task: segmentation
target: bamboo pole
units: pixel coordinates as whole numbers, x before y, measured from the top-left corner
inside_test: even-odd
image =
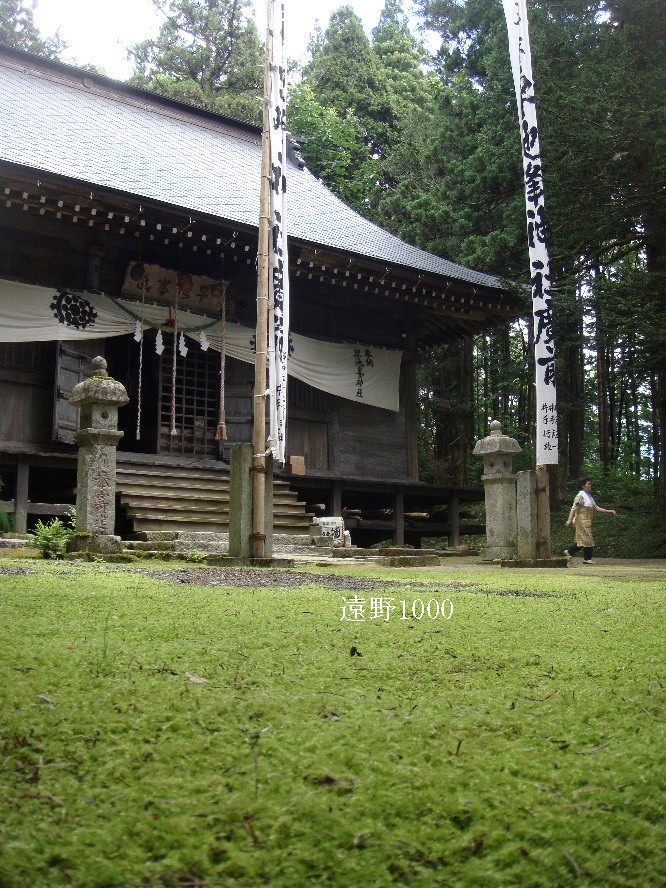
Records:
[[[536,556],[538,560],[549,559],[551,555],[549,502],[549,478],[547,466],[539,464],[536,468],[536,493],[537,527]]]
[[[253,416],[252,513],[252,532],[250,536],[250,550],[252,558],[264,558],[265,549],[266,421],[266,389],[269,283],[270,180],[270,129],[269,108],[271,84],[271,68],[273,48],[273,17],[271,0],[267,0],[267,24],[265,61],[260,206],[258,247],[256,344]]]

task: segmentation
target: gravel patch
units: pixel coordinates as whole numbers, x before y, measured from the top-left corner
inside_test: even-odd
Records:
[[[525,591],[512,589],[500,590],[488,589],[477,583],[425,582],[413,581],[385,580],[329,574],[313,574],[289,570],[240,568],[197,568],[159,569],[139,568],[126,571],[171,583],[194,586],[222,586],[242,588],[294,588],[309,585],[323,586],[331,590],[355,592],[390,589],[422,589],[456,591],[465,590],[481,595],[527,598],[558,598],[565,597],[558,593]],[[0,566],[0,576],[34,575],[39,572],[32,569]],[[66,570],[54,575],[62,578],[71,575],[74,571]]]
[[[454,590],[469,589],[480,589],[479,585],[472,583],[426,583],[371,579],[348,576],[309,574],[286,570],[239,568],[187,568],[174,570],[144,569],[133,571],[172,583],[199,586],[221,586],[267,588],[289,588],[310,585],[321,585],[336,591],[355,591],[394,588],[434,588]]]
[[[527,598],[561,598],[568,597],[560,593],[546,592],[538,592],[519,590],[496,590],[482,589],[478,588],[470,590],[476,594],[480,594],[492,596],[514,597]]]

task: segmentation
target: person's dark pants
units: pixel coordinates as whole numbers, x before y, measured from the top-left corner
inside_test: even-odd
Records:
[[[584,561],[585,560],[591,560],[593,555],[593,547],[582,547]],[[574,556],[578,552],[580,551],[581,547],[574,543],[566,550],[570,556]]]

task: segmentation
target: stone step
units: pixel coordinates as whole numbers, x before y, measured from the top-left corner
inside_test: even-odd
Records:
[[[338,547],[335,551],[334,557],[341,558],[366,557],[391,558],[391,557],[414,558],[428,556],[435,556],[439,557],[443,555],[443,551],[435,549],[418,549],[397,547],[375,548],[366,548],[354,547],[350,548]]]
[[[274,545],[278,544],[284,546],[295,545],[302,546],[304,543],[304,533],[293,533],[275,532],[274,530],[273,537]],[[309,531],[307,535],[309,539]]]
[[[177,531],[175,534],[175,542],[179,545],[212,543],[213,544],[228,544],[228,533],[196,532],[189,532]]]
[[[228,522],[216,522],[204,517],[199,520],[184,520],[178,515],[159,517],[149,515],[139,518],[133,517],[134,537],[146,532],[159,532],[164,531],[165,525],[171,524],[174,529],[186,532],[199,532],[228,533]],[[287,531],[295,535],[301,529],[301,536],[309,538],[309,521],[298,527],[295,518],[287,518],[282,520],[274,519],[274,529]]]
[[[133,534],[133,539],[140,541],[171,541],[175,540],[178,531],[155,530],[157,531],[144,531]]]
[[[352,548],[340,548],[332,550],[331,557],[333,561],[344,559],[357,559],[366,563],[381,564],[388,567],[438,567],[441,562],[438,554],[423,554],[423,550],[412,550],[409,555],[377,555],[378,549],[358,549]]]
[[[228,534],[207,532],[176,532],[169,534],[159,532],[145,532],[135,535],[141,539],[128,540],[123,543],[124,551],[130,553],[139,553],[157,558],[162,553],[170,553],[182,555],[193,552],[200,552],[209,555],[224,555],[228,553],[229,545]],[[332,550],[330,546],[315,546],[307,535],[279,534],[273,536],[273,555],[278,556],[309,556],[314,559],[321,557],[331,557]]]
[[[160,541],[154,540],[150,541],[128,540],[123,543],[123,548],[127,551],[139,551],[143,552],[148,551],[171,551],[171,552],[175,551],[175,543],[172,541]]]
[[[224,554],[228,552],[229,542],[229,537],[228,533],[195,532],[184,532],[180,531],[176,533],[174,544],[176,551],[184,553],[196,551],[211,554]]]
[[[23,538],[1,537],[0,540],[0,548],[9,549],[18,549],[34,545],[34,541]]]
[[[175,527],[178,522],[193,524],[204,522],[224,525],[224,527],[216,528],[216,532],[228,532],[229,516],[228,511],[212,506],[207,506],[203,504],[180,504],[176,507],[163,506],[153,508],[152,503],[136,505],[126,504],[127,516],[134,520],[158,520],[168,522],[178,530],[189,530],[193,528]],[[296,530],[302,528],[309,531],[310,517],[298,510],[287,507],[279,506],[273,509],[273,526],[292,527]]]
[[[165,532],[165,527],[171,526],[173,530],[166,533],[175,533],[175,531],[198,532],[228,533],[228,520],[213,520],[209,517],[204,516],[198,519],[186,520],[179,514],[163,515],[156,513],[148,513],[138,516],[131,516],[134,530],[133,536],[137,537],[145,533]]]
[[[274,554],[299,555],[305,555],[310,556],[314,559],[321,557],[331,557],[332,547],[316,547],[312,545],[286,545],[288,546],[276,545],[274,542],[273,547]]]
[[[228,468],[189,466],[156,459],[154,464],[145,464],[140,460],[117,464],[117,489],[121,505],[135,535],[163,531],[170,533],[178,531],[194,532],[227,533],[229,524],[230,481]],[[306,504],[299,500],[297,492],[291,490],[288,482],[279,480],[273,483],[273,525],[276,532],[290,532],[300,536],[308,532],[312,516],[306,512]]]
[[[221,554],[227,554],[229,550],[228,544],[202,543],[198,545],[190,545],[176,546],[174,551],[181,554],[186,554],[192,552],[200,552],[206,554],[212,554],[216,555]]]

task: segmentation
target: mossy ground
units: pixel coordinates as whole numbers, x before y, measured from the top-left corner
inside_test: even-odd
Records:
[[[437,886],[585,886],[647,888],[664,884],[663,755],[664,746],[663,571],[634,580],[567,571],[457,570],[313,569],[311,586],[251,588],[188,585],[153,578],[130,567],[3,560],[3,570],[19,567],[32,573],[0,576],[1,709],[0,714],[0,884],[1,888],[185,886]],[[414,599],[454,602],[451,620],[408,617]],[[369,619],[370,598],[394,597],[390,619]],[[357,578],[355,591],[338,591],[322,583],[321,573]],[[352,596],[365,599],[364,622],[340,620]],[[436,584],[419,591],[412,582]],[[370,590],[369,579],[387,584]]]

